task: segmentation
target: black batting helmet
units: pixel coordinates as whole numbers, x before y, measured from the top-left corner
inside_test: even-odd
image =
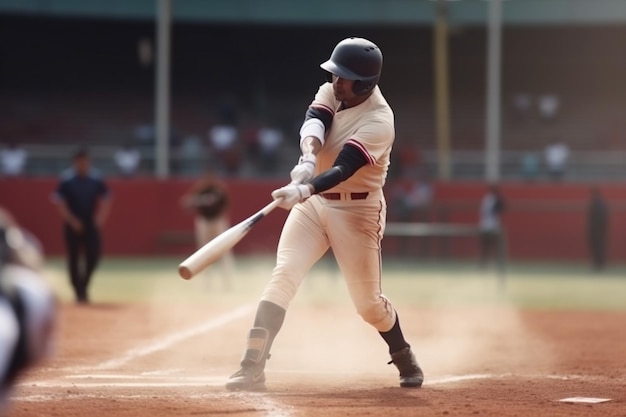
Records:
[[[382,68],[382,54],[379,47],[372,42],[363,38],[352,37],[343,40],[338,43],[334,49],[329,60],[319,65],[328,73],[333,74],[341,78],[351,80],[355,80],[353,87],[353,92],[357,95],[366,95],[376,86],[379,80]]]

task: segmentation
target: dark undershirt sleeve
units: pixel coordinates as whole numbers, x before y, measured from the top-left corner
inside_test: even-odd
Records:
[[[333,114],[323,108],[310,106],[307,110],[305,116],[305,121],[314,118],[319,119],[324,125],[326,132],[330,129],[332,122]]]
[[[322,173],[310,181],[314,188],[314,193],[320,193],[329,189],[348,179],[359,169],[367,164],[367,159],[360,150],[353,146],[346,144],[339,154],[332,168]]]

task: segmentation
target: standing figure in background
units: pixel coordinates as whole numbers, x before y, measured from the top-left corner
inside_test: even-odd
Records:
[[[607,257],[607,248],[609,225],[609,213],[607,204],[600,191],[596,186],[591,189],[589,203],[587,211],[587,241],[591,256],[592,264],[592,268],[599,271],[605,268]]]
[[[481,230],[480,243],[480,259],[481,265],[485,266],[490,257],[494,257],[498,261],[502,261],[504,254],[502,251],[502,233],[501,216],[505,209],[505,201],[497,185],[489,185],[487,192],[481,200],[479,225]]]
[[[229,198],[226,184],[220,180],[214,172],[210,170],[202,178],[195,182],[183,196],[181,200],[182,206],[193,211],[195,218],[195,230],[196,244],[198,248],[202,246],[229,228],[230,224],[227,211],[229,206]],[[229,290],[234,270],[234,257],[232,251],[227,251],[220,260],[222,272],[222,278],[225,288]]]
[[[64,223],[64,234],[67,252],[67,258],[70,280],[78,303],[89,303],[88,289],[91,279],[101,257],[101,229],[110,211],[110,195],[107,184],[91,167],[90,157],[86,150],[81,149],[74,154],[72,168],[64,173],[53,196],[53,201],[56,205]]]
[[[56,297],[41,271],[43,256],[39,242],[31,235],[20,227],[8,212],[0,208],[0,416],[10,415],[10,395],[15,384],[24,371],[46,359],[52,354],[55,327],[57,318],[57,308]]]
[[[261,296],[239,370],[231,376],[226,385],[228,390],[259,390],[265,388],[265,366],[272,344],[284,321],[287,309],[309,270],[329,249],[333,251],[358,314],[377,331],[387,345],[391,363],[398,367],[400,387],[421,387],[424,377],[410,346],[404,337],[396,310],[382,292],[381,244],[385,227],[387,207],[383,191],[390,161],[390,155],[395,136],[394,115],[377,84],[382,70],[383,55],[377,45],[363,38],[347,38],[336,45],[329,60],[321,64],[327,75],[327,81],[321,85],[307,110],[300,132],[300,159],[291,172],[289,184],[272,192],[272,196],[289,214],[281,232],[272,277]]]

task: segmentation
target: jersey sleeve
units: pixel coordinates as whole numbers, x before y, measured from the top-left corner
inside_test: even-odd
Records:
[[[310,105],[311,108],[314,108],[327,111],[329,113],[334,117],[336,105],[331,83],[325,83],[319,87],[314,99]]]
[[[365,124],[356,131],[346,143],[360,150],[367,160],[369,165],[375,165],[382,157],[388,153],[394,139],[394,128],[388,123],[382,120],[375,120]]]

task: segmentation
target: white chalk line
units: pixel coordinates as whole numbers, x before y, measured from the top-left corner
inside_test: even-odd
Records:
[[[164,381],[148,382],[144,379],[154,379],[158,377],[106,374],[104,375],[80,375],[68,376],[67,379],[74,380],[65,382],[61,381],[37,384],[37,387],[48,388],[90,388],[89,393],[69,393],[64,389],[63,394],[51,395],[37,394],[13,397],[13,401],[34,403],[39,402],[64,401],[111,398],[110,394],[105,391],[95,395],[93,389],[128,387],[132,388],[195,387],[222,386],[226,376],[214,377],[180,377],[173,381]],[[256,411],[263,411],[265,416],[274,417],[291,417],[293,408],[275,401],[263,393],[245,392],[232,393],[228,392],[219,392],[217,393],[188,393],[183,396],[188,399],[199,400],[219,400],[236,399],[238,405],[252,406]],[[472,380],[482,380],[508,378],[540,379],[577,380],[583,379],[588,380],[590,376],[580,375],[558,375],[554,374],[544,375],[539,374],[531,375],[518,375],[511,373],[505,374],[477,374],[444,376],[426,381],[424,386],[452,384]],[[153,398],[155,394],[154,392],[146,394],[114,394],[117,400],[142,401]],[[134,380],[142,380],[138,382],[117,382],[105,380]],[[76,383],[81,379],[89,379],[88,383]],[[180,398],[181,394],[177,393],[168,395]],[[605,377],[597,377],[593,379],[608,379]]]
[[[105,388],[134,387],[138,388],[179,387],[221,387],[227,379],[228,375],[214,376],[190,376],[170,377],[166,380],[160,377],[152,377],[144,375],[110,374],[87,374],[83,375],[73,375],[67,376],[62,380],[27,382],[17,385],[30,388]],[[463,381],[513,378],[536,379],[582,380],[603,380],[607,377],[579,375],[547,375],[543,374],[523,375],[509,373],[505,374],[476,374],[444,376],[426,380],[423,386],[452,384]],[[300,372],[305,375],[313,372]],[[281,371],[274,371],[273,373],[281,373]],[[283,373],[290,373],[293,371],[286,371]],[[336,375],[331,372],[325,372],[329,374]],[[320,374],[324,372],[316,372]]]
[[[185,340],[218,328],[250,313],[255,307],[251,305],[246,305],[207,322],[168,335],[162,336],[153,342],[142,347],[129,350],[120,356],[101,363],[93,367],[84,366],[63,368],[61,372],[80,372],[114,370],[134,360],[168,348]],[[22,385],[31,387],[52,388],[67,388],[72,387],[103,388],[107,387],[148,388],[192,386],[223,385],[227,377],[204,378],[200,381],[181,381],[180,379],[171,381],[143,382],[133,382],[85,383],[54,381],[32,381]],[[250,394],[235,396],[237,403],[255,407],[269,412],[268,416],[275,417],[291,417],[290,407],[263,396],[250,395]],[[12,398],[13,401],[36,402],[44,402],[58,400],[59,396],[49,395],[32,395]],[[65,393],[62,397],[63,401],[73,399],[82,400],[90,398],[102,398],[103,396],[95,394],[69,394]],[[141,399],[150,398],[154,395],[122,395],[116,394],[116,398]],[[197,398],[224,398],[223,394],[216,394],[196,395]],[[84,377],[94,380],[100,377],[96,375],[88,375]],[[119,375],[111,379],[119,378]],[[65,378],[74,377],[70,375]]]
[[[95,366],[84,366],[63,368],[64,372],[80,372],[109,370],[118,368],[136,359],[168,348],[185,340],[218,328],[248,314],[253,310],[254,306],[250,305],[246,305],[222,315],[212,320],[200,324],[196,326],[163,336],[145,346],[131,349],[120,356],[101,363]]]
[[[258,411],[265,411],[265,416],[272,417],[290,417],[292,414],[292,407],[277,402],[269,398],[264,393],[248,392],[238,392],[236,393],[214,393],[186,394],[184,398],[195,400],[222,400],[230,398],[236,399],[237,404],[253,408]],[[54,401],[83,401],[87,399],[110,399],[111,395],[107,393],[84,393],[80,394],[70,393],[62,393],[64,394],[49,395],[39,394],[24,396],[16,396],[12,397],[12,402],[44,403]],[[136,400],[140,401],[149,400],[154,398],[154,393],[145,395],[139,394],[116,394],[114,398],[117,400]],[[181,397],[180,393],[174,395],[178,398]]]
[[[178,378],[174,375],[182,370],[171,370],[150,371],[137,375],[100,374],[66,375],[65,380],[31,381],[18,385],[28,389],[45,388],[162,388],[185,387],[214,387],[223,385],[228,376],[198,377],[182,376]],[[113,370],[142,357],[167,348],[185,340],[218,328],[251,312],[254,306],[247,305],[239,308],[207,322],[161,337],[157,340],[142,347],[129,350],[120,356],[91,367],[84,366],[63,368],[62,372],[83,372]],[[268,411],[270,417],[287,417],[291,415],[290,407],[279,403],[260,393],[205,393],[186,395],[187,398],[206,398],[213,399],[236,398],[239,404],[245,404]],[[426,380],[424,385],[442,385],[471,380],[513,377],[563,379],[573,379],[588,378],[580,375],[536,375],[528,376],[509,374],[496,375],[492,374],[473,374],[469,375],[449,376]],[[82,400],[92,398],[110,398],[110,394],[76,393],[65,392],[61,395],[52,395],[36,394],[12,397],[12,401],[31,402],[43,402],[63,400]],[[140,400],[152,398],[154,393],[144,395],[140,394],[116,394],[115,397],[121,399],[136,399]],[[298,370],[274,372],[293,373]],[[168,380],[156,380],[166,377]]]

